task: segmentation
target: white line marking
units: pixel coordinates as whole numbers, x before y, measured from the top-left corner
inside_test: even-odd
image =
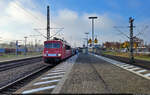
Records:
[[[56,78],[63,77],[63,75],[60,75],[58,76],[46,77],[41,78],[41,80],[49,79]]]
[[[119,67],[126,67],[131,65],[127,64],[126,65],[122,65]]]
[[[141,69],[141,68],[136,67],[129,70],[134,70]]]
[[[150,77],[149,76],[150,76],[150,74],[141,74],[141,73],[139,73],[139,72],[144,72],[148,70],[145,70],[143,71],[143,70],[142,71],[141,70],[139,72],[135,71],[133,71],[138,69],[144,69],[137,66],[135,68],[132,68],[132,69],[127,69],[127,68],[120,66],[120,64],[123,64],[120,62],[118,61],[115,62],[118,63],[118,64],[115,64],[113,63],[114,61],[113,59],[108,59],[108,58],[99,55],[98,58],[102,59],[125,70],[129,71],[137,75],[141,76],[140,76],[150,80]],[[92,55],[95,56],[95,54],[92,54],[92,53],[88,53]],[[125,65],[126,63],[124,63]],[[112,60],[112,61],[109,61]],[[118,65],[119,64],[119,65]]]
[[[140,70],[138,71],[135,72],[141,73],[146,71],[148,70]]]
[[[115,63],[121,65],[125,65],[127,64],[121,63],[117,63],[117,62]]]
[[[63,70],[65,70],[61,68],[57,68],[52,71]]]
[[[71,71],[73,66],[75,65],[73,64],[76,64],[75,60],[76,62],[76,58],[79,56],[75,55],[76,56],[72,57],[74,61],[75,62],[70,63],[68,63],[68,64],[65,71],[66,71],[64,75],[64,77],[62,77],[62,78],[59,83],[58,83],[56,87],[52,92],[52,95],[54,93],[55,94],[59,94],[61,90],[61,89],[63,86],[67,78]]]
[[[64,72],[64,70],[52,70],[54,71],[50,71],[53,72]]]
[[[53,75],[64,74],[66,72],[58,72],[56,73],[50,73],[46,75]]]
[[[50,86],[39,88],[28,90],[22,92],[22,94],[27,94],[36,92],[45,90],[55,88],[57,86],[55,85],[51,86]]]
[[[149,77],[150,75],[150,73],[146,74],[144,74],[144,76]]]
[[[115,64],[113,65],[122,66],[122,64],[121,64]]]
[[[133,68],[135,66],[126,66],[128,67],[124,67],[127,68]]]
[[[50,83],[54,82],[58,82],[60,80],[49,80],[51,81],[46,81],[34,83],[33,85],[38,85]]]

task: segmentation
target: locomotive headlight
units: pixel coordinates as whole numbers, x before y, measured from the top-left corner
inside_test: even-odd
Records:
[[[58,56],[61,56],[61,54],[58,54]]]

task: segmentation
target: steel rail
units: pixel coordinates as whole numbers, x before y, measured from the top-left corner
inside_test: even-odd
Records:
[[[29,74],[27,74],[27,75],[20,78],[10,83],[8,83],[8,84],[1,87],[0,88],[0,93],[1,93],[8,88],[12,86],[17,84],[17,83],[22,81],[28,78],[33,78],[31,77],[37,74],[45,69],[49,68],[49,66],[44,66],[39,69]]]

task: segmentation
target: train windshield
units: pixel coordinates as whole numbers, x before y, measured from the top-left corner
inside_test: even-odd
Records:
[[[60,48],[60,43],[45,43],[44,47],[45,45],[45,48]]]

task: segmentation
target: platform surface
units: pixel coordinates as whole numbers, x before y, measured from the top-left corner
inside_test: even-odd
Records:
[[[150,80],[144,78],[133,73],[123,69],[103,60],[92,55],[82,54],[80,54],[74,65],[72,70],[64,84],[61,89],[60,93],[131,93],[135,94],[135,93],[139,94],[140,93],[145,93],[150,94]]]
[[[61,64],[60,64],[51,70],[47,72],[38,78],[34,80],[24,87],[15,92],[18,94],[21,93],[31,92],[28,94],[32,93],[41,94],[47,93],[45,94],[56,93],[60,94],[58,93],[64,94],[62,93],[69,94],[91,94],[96,93],[103,94],[105,93],[110,94],[123,94],[121,93],[127,94],[131,93],[132,94],[149,94],[150,92],[150,80],[135,73],[129,71],[128,69],[126,71],[125,67],[127,68],[124,64],[122,67],[124,66],[124,68],[119,67],[111,63],[117,63],[117,61],[115,61],[107,59],[90,54],[86,54],[80,53],[79,56],[74,56],[69,59],[65,62]],[[136,70],[137,67],[132,66],[128,66],[128,68],[132,69],[133,69],[137,72],[142,73],[148,73],[149,75],[150,70],[146,70],[145,72],[141,72],[145,70],[137,69]],[[46,79],[46,77],[54,77],[52,78],[48,78]],[[58,71],[58,69],[62,70],[63,71]],[[45,88],[45,87],[49,87],[50,88]],[[59,78],[56,76],[60,76]]]

